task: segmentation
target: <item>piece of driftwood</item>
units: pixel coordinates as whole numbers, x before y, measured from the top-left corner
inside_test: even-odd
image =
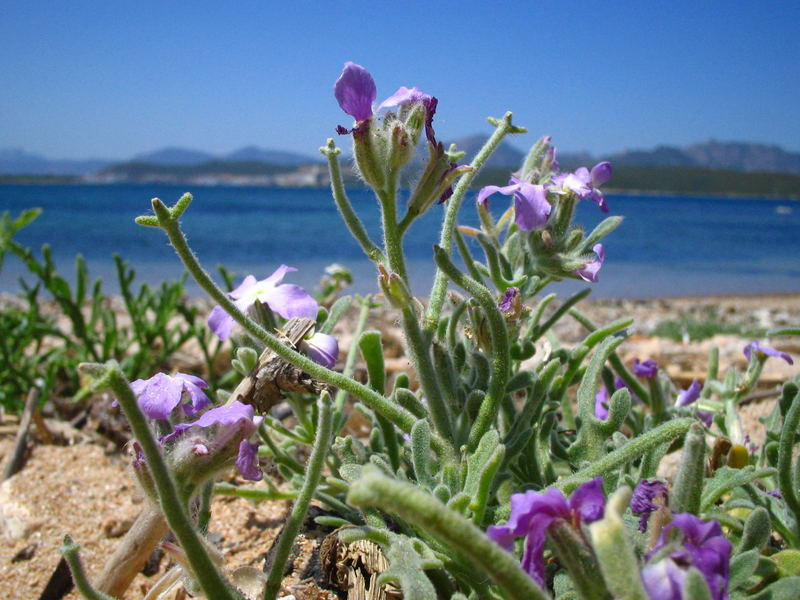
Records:
[[[398,600],[402,598],[402,593],[391,585],[378,585],[378,578],[388,567],[388,563],[380,547],[372,541],[360,540],[348,544],[339,539],[337,530],[328,535],[323,541],[320,548],[320,559],[329,584],[343,593],[348,600]]]
[[[147,502],[143,510],[111,556],[107,559],[102,571],[95,581],[95,587],[99,590],[115,597],[121,597],[128,588],[136,575],[145,565],[148,559],[160,541],[169,531],[165,518],[158,507]]]
[[[2,481],[4,481],[12,476],[20,470],[24,463],[27,449],[28,435],[34,412],[36,409],[40,393],[37,388],[31,388],[27,397],[23,413],[20,420],[19,426],[12,451],[10,452],[3,468]]]
[[[231,395],[231,399],[253,406],[257,412],[265,413],[284,400],[284,393],[289,392],[311,393],[317,395],[330,386],[313,379],[310,375],[279,357],[268,347],[260,356],[256,365],[247,376],[239,384]],[[291,318],[278,333],[281,340],[285,345],[294,349],[298,349],[306,335],[314,328],[315,320],[306,318]]]

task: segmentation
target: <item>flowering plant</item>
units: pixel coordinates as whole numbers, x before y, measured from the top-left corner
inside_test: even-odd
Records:
[[[747,369],[719,375],[718,354],[712,353],[705,379],[681,391],[653,359],[626,365],[616,351],[632,331],[632,318],[601,325],[591,322],[577,307],[588,289],[557,303],[544,289],[563,278],[596,282],[606,265],[605,238],[623,223],[620,216],[607,217],[589,233],[573,223],[577,203],[590,199],[605,213],[611,209],[600,187],[613,177],[609,162],[562,172],[550,136],[539,139],[509,183],[469,192],[475,177],[504,137],[526,131],[512,123],[511,113],[490,121],[495,131],[469,164],[454,145],[446,150],[433,129],[438,99],[414,87],[401,87],[375,108],[378,87],[365,67],[348,62],[334,87],[335,99],[354,123],[337,131],[352,138],[355,169],[373,190],[381,213],[382,238],[375,242],[348,198],[333,138],[321,150],[329,164],[333,199],[350,232],[374,265],[383,299],[398,312],[411,369],[389,381],[379,332],[363,331],[375,297],[359,298],[360,315],[348,354],[340,361],[333,327],[355,299],[345,296],[323,307],[300,287],[281,281],[292,269],[283,265],[263,281],[250,276],[226,294],[199,265],[178,223],[192,200],[187,194],[171,207],[154,198],[153,214],[137,218],[139,224],[162,229],[192,276],[217,304],[207,322],[216,335],[235,343],[233,381],[227,389],[204,392],[202,382],[178,373],[128,384],[115,364],[84,366],[98,387],[112,388],[130,423],[153,495],[186,555],[188,567],[207,598],[240,598],[211,559],[202,536],[204,520],[187,509],[216,491],[267,499],[287,495],[295,501],[262,589],[265,600],[276,596],[290,547],[314,495],[333,512],[316,520],[334,528],[341,541],[367,540],[378,545],[389,563],[379,582],[397,584],[405,598],[607,599],[788,598],[800,579],[774,555],[800,548],[800,496],[794,447],[800,419],[798,381],[787,382],[769,422],[768,440],[758,454],[739,450],[747,443],[735,408],[755,387],[766,359],[792,357],[755,341],[746,347]],[[437,271],[425,305],[412,288],[403,247],[404,237],[419,216],[432,209],[443,212],[441,235],[431,254]],[[404,208],[398,200],[399,171],[408,164],[420,145],[428,155]],[[580,344],[561,344],[552,330],[555,322],[571,317],[586,330]],[[213,477],[233,463],[246,479],[265,481],[258,487],[213,486]],[[372,427],[368,436],[345,435],[342,430],[350,405],[367,417]],[[481,227],[457,227],[458,212],[466,200],[474,200]],[[67,546],[75,574],[89,597],[103,597],[82,578],[73,545]],[[681,449],[677,470],[658,480],[663,457]],[[513,197],[513,203],[498,215],[489,205],[494,193]],[[293,413],[295,425],[284,424],[270,409],[283,402]],[[366,383],[354,377],[353,366],[360,353],[368,375]],[[278,473],[262,474],[260,457],[274,462]],[[312,448],[306,466],[300,462],[299,446]],[[281,476],[290,492],[277,491]]]

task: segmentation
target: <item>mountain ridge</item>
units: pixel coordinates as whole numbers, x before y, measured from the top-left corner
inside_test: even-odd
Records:
[[[565,168],[574,168],[581,165],[589,166],[601,160],[610,160],[615,167],[649,167],[668,168],[672,167],[714,169],[748,172],[762,172],[800,174],[800,153],[790,152],[777,145],[743,142],[723,142],[713,139],[687,146],[659,145],[652,149],[631,149],[620,152],[595,155],[585,152],[557,153],[558,162]],[[0,175],[88,175],[126,164],[149,164],[161,167],[195,167],[208,163],[261,163],[289,169],[322,164],[322,160],[313,156],[284,150],[269,149],[250,144],[226,154],[215,154],[187,148],[168,146],[149,152],[135,155],[130,160],[116,161],[104,159],[69,160],[52,160],[19,148],[0,149]],[[518,168],[525,156],[524,152],[504,140],[488,161],[487,168]],[[465,151],[468,158],[475,155],[488,137],[481,134],[473,134],[454,140],[460,150]],[[419,151],[418,156],[424,158],[424,153]]]

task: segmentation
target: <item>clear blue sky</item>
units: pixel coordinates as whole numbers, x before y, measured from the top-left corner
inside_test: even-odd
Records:
[[[540,134],[550,133],[561,150],[600,153],[665,144],[680,145],[714,139],[775,143],[800,152],[800,2],[688,1],[658,2],[421,1],[235,2],[2,1],[0,21],[0,147],[19,147],[54,158],[126,157],[170,144],[222,153],[250,144],[314,154],[338,124],[350,125],[333,98],[332,85],[347,59],[365,65],[377,80],[379,101],[402,85],[415,86],[440,98],[436,132],[445,139],[489,129],[484,117],[513,110],[517,122],[532,132],[514,143],[523,148]]]

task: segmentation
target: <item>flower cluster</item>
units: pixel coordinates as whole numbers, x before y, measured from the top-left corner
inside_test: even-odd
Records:
[[[577,527],[582,523],[589,524],[602,518],[604,513],[605,499],[602,489],[602,480],[597,478],[579,486],[567,501],[561,491],[552,488],[543,492],[529,491],[522,494],[514,494],[511,498],[511,513],[508,521],[505,525],[488,527],[487,536],[509,551],[513,551],[513,540],[518,537],[526,537],[525,551],[522,560],[522,566],[534,580],[541,585],[545,584],[543,555],[547,531],[559,518]]]
[[[656,545],[648,556],[654,559],[642,569],[641,576],[646,590],[652,600],[682,600],[684,584],[689,567],[697,568],[703,576],[707,584],[713,600],[728,600],[727,588],[730,577],[730,558],[732,550],[732,543],[724,537],[720,524],[715,520],[706,522],[689,513],[674,514],[673,520],[663,528]],[[675,533],[679,534],[675,540]]]
[[[177,457],[188,447],[190,455],[198,458],[205,457],[217,459],[233,450],[237,452],[236,465],[244,478],[259,481],[263,475],[257,465],[257,445],[248,441],[256,431],[261,418],[254,418],[254,407],[234,401],[227,405],[215,407],[204,411],[194,421],[185,421],[186,416],[193,416],[209,406],[211,400],[201,391],[209,386],[200,378],[178,372],[173,376],[159,373],[146,380],[137,380],[130,385],[143,412],[149,419],[177,421],[168,433],[159,440],[168,455],[176,461],[185,461],[185,456]],[[143,465],[141,453],[137,450],[134,465]],[[174,410],[179,406],[183,407],[181,411]],[[182,402],[187,397],[191,402]]]

